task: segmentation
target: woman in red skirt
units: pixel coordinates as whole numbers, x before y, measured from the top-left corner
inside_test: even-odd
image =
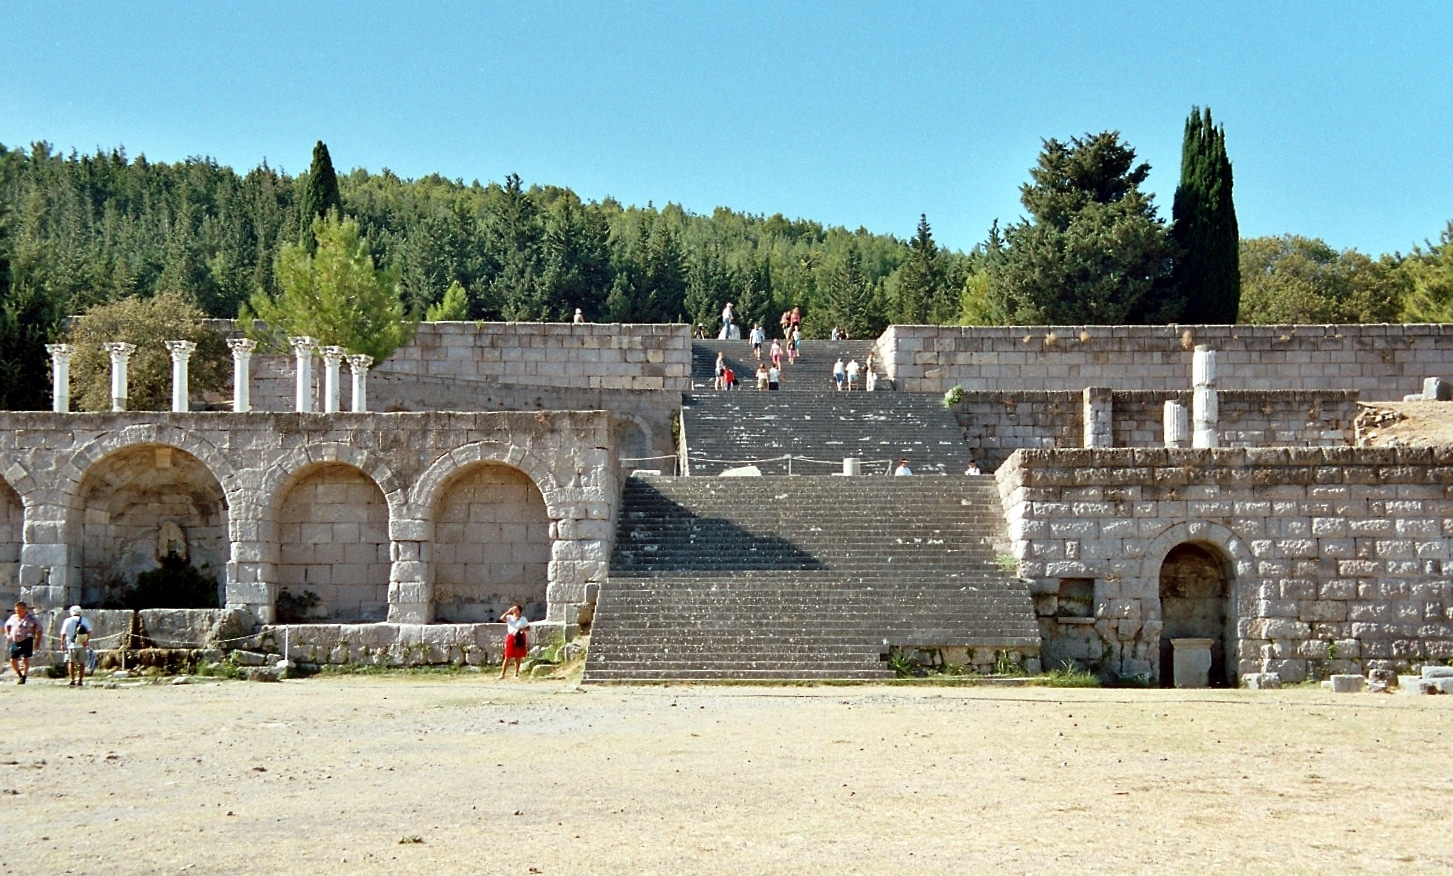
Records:
[[[515,676],[519,678],[521,663],[528,651],[527,631],[531,623],[524,617],[520,604],[513,604],[500,619],[506,624],[506,630],[500,679],[505,678],[509,663],[512,659],[515,664]]]

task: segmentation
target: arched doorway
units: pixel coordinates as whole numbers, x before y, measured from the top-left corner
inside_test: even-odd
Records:
[[[367,474],[353,466],[341,463],[322,463],[299,472],[283,492],[277,509],[279,616],[293,622],[373,622],[386,620],[391,562],[387,502],[381,489]]]
[[[550,522],[542,494],[530,477],[516,468],[496,463],[480,463],[469,466],[452,477],[441,492],[435,513],[435,537],[433,545],[435,619],[442,622],[470,622],[493,621],[513,602],[519,602],[530,619],[542,619],[546,613],[548,567],[551,556]]]
[[[1162,626],[1160,642],[1160,686],[1173,687],[1173,639],[1186,638],[1212,639],[1209,681],[1212,686],[1225,686],[1233,682],[1235,661],[1227,658],[1234,640],[1234,619],[1231,607],[1233,576],[1231,565],[1217,547],[1203,543],[1182,543],[1171,549],[1162,562],[1159,579]]]

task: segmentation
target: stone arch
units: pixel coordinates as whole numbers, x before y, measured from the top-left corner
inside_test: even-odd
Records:
[[[367,471],[352,463],[336,459],[319,459],[298,467],[269,495],[273,498],[269,519],[277,548],[278,622],[324,621],[337,622],[383,621],[387,618],[391,562],[389,533],[390,507],[388,495]]]
[[[520,470],[532,481],[543,499],[550,520],[559,520],[563,515],[560,488],[549,465],[535,454],[523,447],[503,442],[475,442],[458,448],[436,460],[416,481],[410,491],[408,505],[425,518],[437,505],[440,494],[457,472],[476,463],[498,463]]]
[[[631,415],[613,415],[611,419],[611,429],[613,441],[623,474],[633,469],[659,467],[661,460],[650,459],[656,456],[651,427],[642,419]]]
[[[92,450],[104,442],[92,443],[72,460],[91,460],[70,491],[65,540],[75,552],[73,565],[79,569],[80,602],[95,605],[122,596],[125,586],[134,585],[139,574],[157,568],[170,554],[218,580],[219,600],[231,551],[229,529],[230,507],[226,492],[214,469],[192,452],[170,443],[120,440],[114,449],[99,455]],[[174,435],[140,432],[142,436],[168,438]]]
[[[1155,582],[1155,615],[1159,620],[1159,676],[1162,686],[1172,685],[1173,639],[1202,638],[1211,640],[1209,680],[1214,685],[1235,684],[1239,641],[1236,634],[1238,585],[1246,580],[1254,567],[1248,547],[1226,527],[1203,521],[1189,521],[1174,525],[1159,535],[1145,554],[1145,580]]]
[[[7,607],[20,598],[19,572],[24,532],[25,507],[20,494],[4,479],[0,477],[0,607]]]
[[[548,569],[551,556],[551,525],[544,498],[533,480],[522,469],[497,462],[477,461],[455,469],[437,491],[435,504],[428,509],[434,535],[429,550],[433,575],[434,618],[446,622],[479,622],[495,620],[511,603],[519,602],[531,619],[543,619],[547,610]]]
[[[369,478],[383,494],[391,520],[404,517],[406,496],[402,480],[383,459],[370,451],[339,442],[325,442],[295,448],[275,461],[266,472],[260,491],[260,512],[265,518],[278,507],[279,494],[294,481],[300,473],[316,465],[324,463],[337,463],[357,469]]]
[[[237,498],[237,473],[227,455],[210,442],[189,431],[168,423],[146,423],[106,432],[81,447],[62,465],[58,479],[62,492],[62,504],[74,508],[77,487],[84,476],[97,462],[118,451],[131,447],[153,445],[167,446],[181,450],[200,461],[222,488],[231,505]]]

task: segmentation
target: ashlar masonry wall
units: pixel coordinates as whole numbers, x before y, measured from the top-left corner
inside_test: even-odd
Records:
[[[1358,392],[1337,390],[1219,391],[1219,432],[1222,447],[1307,446],[1347,446],[1354,442]],[[1084,436],[1082,391],[965,391],[962,401],[952,408],[979,463],[994,469],[1017,449],[1066,449],[1083,447]],[[1117,390],[1110,393],[1114,447],[1164,447],[1163,411],[1166,400],[1180,401],[1188,410],[1192,402],[1190,389],[1178,391]]]
[[[461,610],[486,598],[540,602],[550,620],[568,625],[606,577],[618,490],[617,462],[610,416],[603,412],[543,412],[525,413],[315,414],[228,413],[0,413],[0,476],[24,509],[17,570],[20,595],[44,609],[82,601],[83,567],[92,544],[114,556],[141,557],[179,543],[209,553],[213,521],[225,520],[225,562],[220,564],[226,605],[249,610],[261,622],[272,622],[281,588],[312,589],[329,605],[328,619],[429,623],[437,613],[436,572],[440,562],[458,562],[458,543],[501,536],[506,557],[491,572],[489,592],[451,590],[449,614],[488,612],[489,606]],[[455,491],[485,466],[515,485],[510,492],[475,491],[474,499],[510,500],[511,523],[439,536],[438,528],[503,514],[466,497],[462,521]],[[92,500],[111,494],[86,485],[112,482],[145,497],[165,514],[138,534],[131,520],[119,529],[110,523],[118,510]],[[207,512],[189,515],[184,506],[161,500],[179,493]],[[17,545],[0,545],[0,564]],[[17,527],[0,527],[14,538]]]
[[[1178,545],[1194,545],[1218,560],[1226,579],[1229,665],[1234,673],[1275,672],[1289,680],[1453,660],[1453,448],[1272,448],[1205,450],[1136,449],[1023,451],[1015,454],[997,473],[1020,575],[1030,580],[1045,641],[1045,666],[1068,660],[1124,676],[1159,677],[1162,629],[1161,578],[1164,561]]]
[[[1180,391],[1190,383],[1192,348],[1200,343],[1216,351],[1220,390],[1356,390],[1369,400],[1393,400],[1421,390],[1424,377],[1453,377],[1453,324],[1423,325],[1141,326],[1022,326],[1016,327],[890,326],[876,343],[876,356],[897,388],[912,392],[942,393],[959,384],[967,390],[1001,390],[1077,391],[1089,386],[1107,386],[1119,390]]]

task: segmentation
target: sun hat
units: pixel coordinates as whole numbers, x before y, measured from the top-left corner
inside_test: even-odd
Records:
[[[79,616],[83,614],[81,606],[77,605],[72,605],[69,610],[69,614],[73,616]]]

